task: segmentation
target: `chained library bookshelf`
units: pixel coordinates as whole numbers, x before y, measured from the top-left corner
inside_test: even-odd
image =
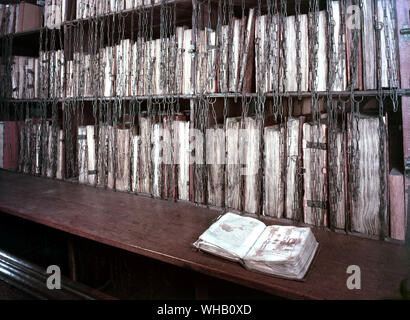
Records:
[[[43,5],[24,2],[0,5],[1,72],[0,95],[0,211],[74,235],[271,294],[289,298],[389,298],[399,295],[400,282],[409,276],[410,265],[409,244],[410,136],[409,66],[410,56],[409,5],[406,1],[368,0],[257,0],[104,0],[45,0]],[[254,274],[229,263],[192,250],[191,244],[222,211],[257,217],[267,223],[312,227],[321,249],[306,282],[301,283]],[[359,292],[344,289],[347,265],[363,265],[370,287]],[[76,279],[74,250],[70,244],[70,275]]]

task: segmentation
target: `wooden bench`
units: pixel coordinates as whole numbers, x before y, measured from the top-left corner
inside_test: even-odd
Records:
[[[400,282],[409,277],[410,267],[410,250],[407,246],[314,229],[314,233],[320,245],[320,251],[311,269],[305,282],[290,281],[248,271],[238,264],[197,251],[191,245],[221,212],[198,206],[189,203],[160,200],[60,181],[29,176],[0,170],[0,211],[57,229],[72,234],[168,263],[199,272],[206,275],[233,282],[241,285],[286,298],[305,299],[378,299],[400,298]],[[349,265],[358,265],[361,270],[361,290],[349,290],[346,285],[348,275],[346,271]],[[263,220],[267,224],[273,224],[272,220]]]
[[[47,288],[47,279],[50,275],[43,269],[31,263],[0,250],[0,280],[12,287],[26,294],[25,296],[35,299],[50,300],[112,300],[114,298],[76,282],[74,282],[64,277],[61,277],[61,289],[55,289],[51,290]]]

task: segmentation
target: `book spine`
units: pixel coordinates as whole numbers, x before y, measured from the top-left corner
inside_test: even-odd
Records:
[[[141,170],[140,173],[140,188],[139,192],[147,194],[151,194],[152,187],[151,170],[152,166],[151,159],[151,119],[147,117],[140,117],[139,121],[140,135],[141,139],[140,154],[140,166]]]
[[[18,169],[19,151],[19,143],[18,139],[19,129],[18,123],[14,121],[4,121],[2,127],[3,125],[3,142],[0,144],[2,156],[2,161],[3,163],[1,167],[5,169]]]
[[[239,147],[241,139],[241,118],[227,118],[225,127],[226,133],[226,158],[225,203],[226,207],[238,210],[242,210],[243,199],[242,194],[242,177],[241,166],[243,162]]]
[[[154,123],[152,126],[152,134],[151,138],[152,150],[152,157],[151,155],[153,168],[152,183],[152,193],[154,197],[161,197],[162,195],[163,178],[162,163],[162,154],[161,156],[162,151],[163,131],[163,123]]]
[[[88,183],[88,175],[87,154],[87,131],[86,127],[82,126],[78,128],[78,132],[77,139],[78,143],[77,147],[78,153],[78,167],[79,183],[85,184]]]
[[[390,230],[391,238],[404,241],[406,234],[406,227],[407,223],[406,218],[406,213],[404,200],[404,182],[403,175],[396,170],[392,170],[388,177],[389,189],[390,215]]]
[[[216,62],[217,64],[216,55],[216,32],[212,30],[207,29],[207,50],[208,54],[207,69],[207,76],[206,80],[207,88],[207,93],[213,93],[217,92],[217,76],[216,78],[217,67]]]
[[[232,22],[232,41],[231,48],[229,48],[230,52],[229,67],[229,92],[237,92],[239,75],[240,50],[241,28],[241,19],[234,18]]]
[[[285,143],[284,138],[284,128],[279,125],[264,128],[265,151],[264,178],[265,189],[264,204],[264,215],[272,216],[278,218],[282,218],[284,209],[284,179],[282,178],[284,174],[284,149]]]
[[[47,144],[47,152],[46,165],[43,167],[46,168],[45,173],[47,177],[53,177],[53,143],[54,145],[53,136],[53,132],[52,127],[49,122],[46,122],[46,126]]]
[[[206,158],[208,178],[208,204],[216,206],[223,207],[224,203],[224,184],[225,176],[224,178],[225,160],[225,132],[223,128],[209,128],[206,132]]]
[[[260,122],[252,118],[248,117],[244,119],[243,145],[243,151],[245,168],[243,172],[244,178],[244,210],[249,213],[258,213],[259,209],[260,197],[259,173],[260,167],[260,147],[261,133]]]
[[[178,94],[182,94],[184,89],[184,66],[185,68],[184,61],[184,56],[185,58],[184,49],[184,43],[185,28],[183,27],[177,27],[176,30],[176,39],[177,43],[176,54],[176,73],[175,71],[176,79],[176,86],[175,93]]]
[[[342,230],[346,230],[346,214],[347,210],[346,201],[346,174],[345,170],[346,166],[346,141],[345,132],[337,131],[333,133],[329,133],[328,159],[329,167],[333,163],[329,173],[329,218],[330,226]]]
[[[117,129],[117,154],[116,161],[117,159],[116,182],[116,190],[123,191],[130,191],[130,160],[129,156],[130,146],[130,129]]]
[[[362,23],[362,37],[363,71],[363,90],[373,90],[377,88],[376,67],[377,63],[376,58],[376,38],[374,26],[374,15],[373,0],[362,0],[362,14],[363,18]]]
[[[65,167],[64,148],[64,130],[60,129],[57,130],[58,134],[58,139],[57,144],[58,142],[57,149],[57,163],[56,178],[59,179],[64,179],[65,175]]]
[[[324,124],[316,125],[312,125],[308,123],[303,123],[303,155],[304,177],[304,199],[303,203],[304,213],[304,220],[307,224],[319,226],[327,226],[327,174],[326,170],[327,166],[327,126]]]
[[[250,8],[245,38],[245,45],[244,54],[242,58],[241,74],[240,79],[243,81],[242,84],[239,84],[239,90],[242,90],[243,93],[248,93],[252,92],[252,83],[254,71],[254,59],[255,53],[254,55],[255,37],[255,10]]]
[[[140,174],[139,151],[139,149],[141,141],[140,136],[133,136],[132,141],[132,169],[131,184],[131,188],[134,193],[138,192],[139,188]]]
[[[42,153],[41,155],[42,147],[42,130],[46,130],[43,126],[41,122],[37,123],[35,123],[32,128],[34,129],[33,132],[34,139],[32,140],[34,141],[35,159],[33,163],[33,170],[32,172],[37,175],[40,175],[41,173],[42,166],[44,165],[42,162]]]
[[[196,59],[196,88],[195,93],[204,93],[206,89],[207,66],[206,53],[206,34],[205,30],[197,30],[197,49],[195,57]]]
[[[359,184],[354,186],[354,191],[355,195],[351,195],[351,211],[351,230],[357,232],[369,235],[381,235],[381,223],[379,213],[381,204],[380,197],[380,190],[381,186],[380,175],[380,147],[379,127],[380,125],[378,117],[363,117],[353,122],[349,129],[349,137],[353,137],[352,131],[361,133],[357,138],[357,145],[353,145],[352,139],[349,139],[349,145],[350,149],[354,148],[358,150],[350,150],[357,154],[357,170],[353,174],[358,173],[356,180]]]
[[[191,64],[192,60],[191,55],[191,47],[192,31],[191,29],[188,29],[184,30],[184,36],[183,41],[184,45],[183,47],[184,51],[183,58],[183,94],[191,94],[191,70],[192,66]]]
[[[317,81],[317,91],[327,91],[328,74],[328,70],[327,33],[327,15],[326,11],[320,11],[318,18],[318,32],[319,30],[318,39],[318,52]],[[338,65],[342,65],[340,61]],[[340,20],[339,25],[340,27]],[[339,39],[339,37],[336,38]]]
[[[115,180],[114,162],[115,144],[115,134],[113,126],[109,125],[108,127],[107,125],[107,141],[108,139],[107,148],[107,188],[112,189],[114,188]]]
[[[287,168],[286,173],[286,198],[285,214],[286,218],[293,219],[297,217],[296,212],[299,206],[298,191],[298,170],[300,158],[299,149],[300,129],[301,123],[301,119],[290,118],[287,120],[286,135],[286,164]]]
[[[229,63],[228,65],[229,57],[229,39],[230,29],[229,25],[225,25],[221,27],[221,33],[219,36],[220,43],[219,45],[220,49],[219,66],[219,83],[220,93],[224,93],[228,92],[229,76]]]
[[[177,195],[178,199],[184,200],[188,201],[189,199],[189,140],[189,121],[180,121],[178,120],[173,122],[174,128],[174,135],[175,139],[174,141],[175,155],[177,175]]]
[[[286,33],[283,40],[284,40],[287,48],[286,53],[286,57],[284,57],[286,62],[286,81],[284,90],[287,91],[294,92],[298,90],[297,83],[296,78],[297,80],[297,53],[295,21],[295,16],[288,16],[285,21],[286,27]],[[291,50],[288,48],[295,48],[295,50]],[[281,81],[283,81],[282,78],[281,76]]]

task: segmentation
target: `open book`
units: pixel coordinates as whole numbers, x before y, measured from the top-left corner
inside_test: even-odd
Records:
[[[199,238],[193,245],[200,250],[243,264],[245,268],[286,278],[293,279],[302,280],[305,276],[319,245],[310,229],[291,226],[281,226],[277,225],[267,226],[262,222],[256,219],[248,217],[244,217],[233,213],[226,213],[210,226]]]

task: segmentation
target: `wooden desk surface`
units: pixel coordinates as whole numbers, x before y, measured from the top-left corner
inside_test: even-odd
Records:
[[[311,269],[305,282],[286,280],[247,271],[240,265],[205,253],[197,252],[191,245],[219,214],[217,210],[212,210],[185,203],[160,200],[70,183],[24,175],[0,170],[0,211],[42,224],[53,228],[172,264],[273,294],[288,298],[333,299],[371,299],[396,298],[400,296],[399,291],[400,281],[410,275],[410,247],[319,230],[313,231],[320,246],[320,251]],[[349,265],[358,265],[361,269],[361,290],[348,290],[346,286],[347,275],[346,270]]]

